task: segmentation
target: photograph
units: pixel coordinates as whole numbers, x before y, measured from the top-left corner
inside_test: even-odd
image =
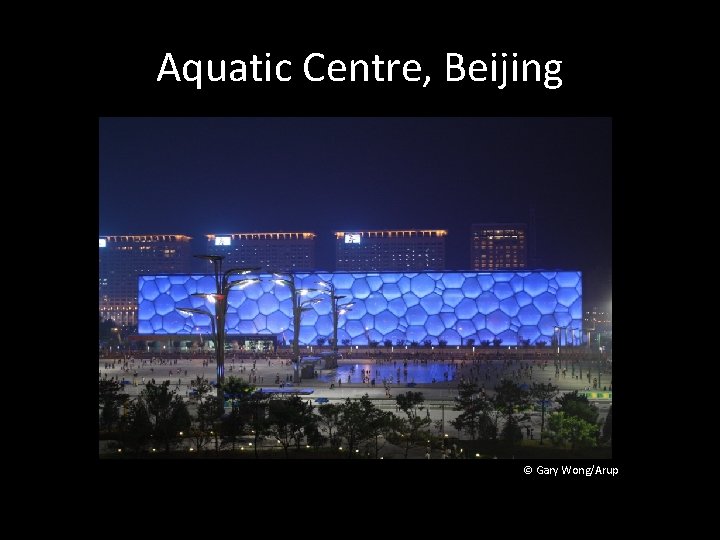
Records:
[[[98,411],[99,459],[446,460],[590,460],[599,465],[612,458],[613,357],[612,342],[613,118],[600,116],[99,116],[99,407]]]

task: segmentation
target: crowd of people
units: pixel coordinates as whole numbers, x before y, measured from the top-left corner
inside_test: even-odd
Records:
[[[492,388],[504,378],[521,383],[550,382],[557,385],[570,380],[583,383],[582,389],[612,390],[612,364],[601,355],[576,352],[548,355],[520,350],[503,350],[501,354],[473,354],[460,350],[415,351],[389,352],[380,351],[343,359],[336,370],[320,371],[321,378],[333,388],[345,385],[364,385],[371,389],[382,383],[387,397],[391,397],[391,386],[396,385],[415,385],[414,374],[422,374],[421,384],[441,384],[454,386],[463,381],[472,382],[483,388]],[[202,353],[181,353],[151,354],[133,351],[109,355],[101,355],[99,377],[112,379],[132,386],[168,381],[178,389],[184,388],[187,396],[191,390],[193,381],[200,376],[212,381],[216,375],[214,355]],[[284,387],[293,380],[293,365],[290,352],[282,350],[283,354],[267,355],[238,351],[227,353],[225,361],[225,376],[234,376],[253,385],[274,385]]]

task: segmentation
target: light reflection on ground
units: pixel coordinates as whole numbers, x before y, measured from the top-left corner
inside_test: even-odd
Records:
[[[347,384],[349,374],[351,383],[363,383],[363,372],[369,370],[369,379],[375,379],[377,385],[381,385],[384,379],[395,384],[399,382],[404,383],[412,383],[425,384],[435,382],[453,381],[457,367],[451,364],[436,362],[424,364],[414,364],[410,362],[405,368],[402,362],[398,362],[396,367],[391,363],[386,363],[379,365],[368,361],[364,363],[342,364],[336,369],[330,370],[323,370],[318,376],[317,380],[328,383],[333,382],[337,383],[339,377],[343,384]]]

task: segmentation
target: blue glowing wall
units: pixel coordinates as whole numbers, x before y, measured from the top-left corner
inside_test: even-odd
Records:
[[[574,328],[579,339],[582,322],[582,273],[574,272],[546,272],[338,273],[296,274],[297,287],[316,288],[319,281],[333,281],[337,294],[348,296],[341,303],[354,302],[353,310],[340,317],[338,340],[351,339],[353,344],[367,344],[369,340],[404,340],[421,342],[429,338],[433,344],[445,339],[449,345],[457,345],[472,337],[478,345],[483,340],[502,339],[503,345],[516,345],[519,339],[550,342],[556,327]],[[215,292],[214,277],[201,275],[157,275],[139,277],[139,334],[207,334],[211,330],[208,316],[183,314],[175,309],[183,307],[203,308],[214,313],[214,306],[203,297],[194,297],[190,294]],[[292,307],[289,288],[274,283],[269,275],[261,275],[261,282],[230,292],[226,322],[228,334],[275,334],[289,343],[292,338]],[[304,345],[314,344],[318,337],[332,337],[331,303],[325,299],[303,315],[299,342]]]

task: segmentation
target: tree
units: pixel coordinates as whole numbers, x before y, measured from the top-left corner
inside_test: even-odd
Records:
[[[431,340],[427,339],[425,340],[423,340],[423,346],[427,348],[430,348],[432,344]]]
[[[340,407],[340,417],[337,430],[338,435],[344,438],[347,443],[348,455],[348,459],[352,458],[355,450],[361,442],[367,439],[369,430],[368,425],[367,409],[360,400],[352,400],[348,397],[345,402]],[[367,393],[362,397],[367,398]]]
[[[469,347],[473,347],[476,341],[474,338],[470,338],[466,340],[466,345]]]
[[[383,343],[386,348],[390,348],[392,345],[392,340],[388,339],[387,339],[383,341]]]
[[[394,344],[398,347],[401,347],[405,345],[407,342],[407,340],[403,339],[396,339],[396,343]]]
[[[545,428],[545,415],[546,407],[550,401],[554,399],[558,391],[558,387],[554,386],[550,383],[533,383],[530,393],[531,397],[536,400],[541,407],[541,422],[540,445],[543,445],[543,432]]]
[[[268,426],[270,434],[276,437],[283,448],[287,459],[289,447],[295,443],[298,450],[303,437],[303,428],[311,425],[314,421],[312,411],[314,407],[297,396],[293,396],[289,398],[270,401]]]
[[[562,412],[569,416],[580,418],[594,425],[597,421],[599,413],[598,408],[590,403],[586,396],[578,394],[577,390],[565,394],[556,400],[560,405],[558,412]]]
[[[521,429],[519,425],[519,420],[515,416],[511,415],[507,417],[507,419],[502,431],[502,439],[512,444],[519,443],[522,439],[522,433]]]
[[[258,451],[259,441],[270,435],[270,431],[266,414],[269,401],[267,395],[260,392],[255,392],[239,403],[239,409],[248,420],[248,425],[254,438],[253,444],[254,448],[255,458],[258,458]]]
[[[171,406],[171,414],[167,426],[159,426],[165,433],[163,440],[171,439],[169,441],[176,443],[184,436],[179,434],[187,432],[192,428],[192,419],[186,404],[180,396],[176,395],[173,400]]]
[[[230,400],[233,408],[237,407],[238,402],[247,399],[250,395],[256,391],[256,387],[251,384],[244,381],[237,377],[231,376],[226,378],[223,387],[225,398]]]
[[[418,413],[423,410],[424,398],[422,392],[415,392],[409,391],[403,394],[399,394],[396,398],[398,408],[406,414],[407,419],[403,419],[397,426],[404,441],[405,449],[404,457],[407,459],[410,448],[416,446],[430,437],[430,433],[422,429],[431,425],[431,419],[427,416],[423,416]]]
[[[529,397],[529,393],[519,385],[507,379],[503,379],[498,386],[495,387],[496,394],[493,400],[496,408],[506,417],[506,424],[503,430],[503,438],[513,443],[518,440],[517,435],[520,434],[520,439],[522,436],[518,424],[518,420],[514,416],[515,413],[523,411],[527,409],[530,402]]]
[[[493,408],[492,403],[484,394],[480,392],[476,384],[467,382],[462,382],[458,387],[458,396],[455,400],[455,404],[453,410],[463,412],[454,420],[449,421],[456,429],[464,431],[469,434],[473,441],[479,438],[483,439],[495,439],[497,430],[490,417],[490,414]]]
[[[321,347],[327,342],[326,338],[322,337],[318,337],[316,341],[318,346]]]
[[[102,411],[100,419],[100,423],[101,427],[109,431],[112,427],[120,418],[119,411],[119,407],[126,402],[128,398],[128,394],[120,393],[123,387],[120,383],[113,380],[99,379],[99,403],[102,407]]]
[[[556,412],[551,415],[548,423],[549,429],[547,434],[556,445],[570,443],[572,451],[580,447],[594,447],[596,444],[598,428],[597,426],[578,417],[570,416],[563,412]]]
[[[342,340],[342,344],[346,346],[348,346],[351,342],[351,340],[347,338],[346,338]]]
[[[375,456],[377,459],[380,448],[380,438],[385,435],[388,422],[393,415],[382,411],[372,403],[368,394],[364,394],[360,399],[352,400],[348,397],[343,405],[338,406],[339,417],[337,419],[337,435],[343,437],[347,442],[348,459],[352,458],[364,441],[372,441]],[[331,415],[332,409],[324,414]]]
[[[410,344],[410,346],[415,348],[419,346],[419,342],[415,340],[412,340]]]
[[[317,419],[317,415],[313,413],[315,408],[311,402],[306,402],[298,397],[299,402],[303,405],[300,410],[302,435],[309,444],[312,440],[313,444],[318,444],[320,436]],[[296,451],[300,451],[300,446],[303,438],[301,437],[295,439]]]
[[[235,445],[242,435],[247,434],[248,426],[257,424],[256,417],[259,411],[254,405],[265,399],[257,392],[255,386],[237,377],[231,376],[226,378],[223,385],[224,397],[231,401],[231,412],[226,414],[223,408],[219,410],[214,422],[217,427],[213,432],[215,437],[216,452],[218,448],[218,438],[222,438],[222,444],[231,444],[231,448],[235,451]],[[258,438],[265,435],[262,428],[258,425],[258,433],[255,438],[257,443]],[[255,435],[255,429],[251,430]],[[257,458],[257,446],[255,452]]]
[[[393,422],[397,417],[391,412],[381,410],[375,406],[369,417],[368,428],[368,436],[372,441],[375,459],[379,459],[379,451],[386,443],[380,444],[380,438],[387,442],[388,435],[394,431]]]
[[[494,347],[500,347],[501,344],[503,340],[498,338],[496,338],[492,340],[492,342]]]
[[[141,395],[146,403],[150,415],[154,417],[154,423],[158,424],[164,416],[169,416],[172,400],[176,393],[175,391],[170,389],[169,381],[165,381],[159,384],[148,383],[145,388],[141,393]]]
[[[224,411],[217,399],[209,399],[198,404],[196,417],[197,425],[190,430],[190,435],[199,453],[208,442],[215,436],[216,442],[216,452],[218,451],[217,436],[214,429],[216,421],[223,415]]]
[[[181,437],[180,433],[188,430],[191,425],[191,419],[186,405],[174,390],[170,390],[169,381],[165,381],[159,385],[151,383],[147,384],[145,389],[141,392],[141,396],[147,406],[148,413],[154,420],[154,434],[157,440],[164,444],[166,453],[170,451],[170,445],[175,443]]]
[[[142,398],[139,398],[128,406],[128,412],[124,415],[120,421],[120,438],[123,445],[129,447],[136,453],[143,449],[153,434],[153,426],[145,403]]]
[[[197,394],[198,401],[202,401],[206,395],[209,395],[212,391],[212,386],[208,380],[201,376],[197,376],[195,380],[190,384],[194,388]]]
[[[546,347],[547,343],[546,342],[541,340],[542,341],[537,341],[535,344],[536,348],[542,348]]]
[[[438,341],[438,344],[440,348],[445,348],[447,345],[447,340],[442,339]]]
[[[489,347],[490,342],[488,341],[490,340],[481,340],[480,342],[480,346],[483,347]]]
[[[496,408],[495,399],[491,397],[489,400],[493,408],[488,412],[488,417],[493,427],[489,431],[491,439],[496,439],[500,433],[500,429],[498,427],[499,421],[503,414],[501,411]]]
[[[370,340],[368,344],[369,344],[370,347],[377,348],[379,344],[379,341],[375,340]]]
[[[368,394],[364,394],[360,399],[356,401],[359,406],[357,421],[360,425],[355,441],[358,448],[363,441],[371,441],[374,453],[374,457],[377,459],[379,455],[379,451],[384,445],[380,445],[380,438],[388,432],[388,427],[394,415],[389,412],[385,412],[376,407],[370,399]]]
[[[238,441],[246,432],[246,419],[239,407],[234,407],[229,413],[223,414],[220,418],[219,427],[220,435],[222,438],[222,444],[231,444],[231,450],[235,451],[235,446]]]
[[[342,409],[340,405],[327,403],[319,406],[318,409],[319,417],[318,421],[321,427],[321,432],[328,432],[328,440],[331,447],[336,448],[339,446],[339,437],[337,432],[340,422],[340,417]]]
[[[327,438],[323,436],[318,427],[317,422],[313,424],[309,424],[305,427],[304,431],[307,444],[311,446],[316,450],[324,445],[327,440]]]
[[[119,407],[112,403],[107,403],[103,405],[102,410],[100,417],[100,424],[101,428],[107,431],[111,431],[113,426],[120,420]]]
[[[517,384],[507,379],[502,379],[497,387],[495,387],[496,394],[494,400],[496,407],[507,416],[527,409],[530,403],[529,392]]]

